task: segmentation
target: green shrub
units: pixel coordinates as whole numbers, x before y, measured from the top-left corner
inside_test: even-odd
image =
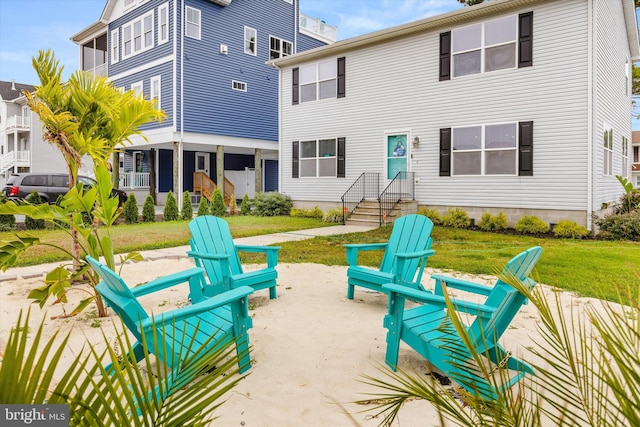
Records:
[[[539,218],[535,216],[522,216],[518,221],[515,226],[515,230],[520,233],[525,234],[534,234],[547,233],[549,230],[549,225]]]
[[[200,200],[198,205],[197,216],[202,216],[209,215],[210,213],[210,208],[208,200],[204,197],[202,196],[201,195]]]
[[[636,210],[640,210],[640,191],[635,190],[628,193],[622,195],[620,199],[620,205],[616,209],[616,214],[623,214],[632,211]]]
[[[313,209],[302,209],[292,208],[290,212],[290,216],[293,217],[316,218],[319,219],[323,218],[323,212],[316,205]]]
[[[174,221],[179,219],[179,213],[176,200],[174,195],[171,190],[167,195],[165,206],[163,212],[165,222],[166,221]]]
[[[277,192],[269,192],[256,194],[254,201],[254,214],[258,216],[289,216],[292,206],[292,202],[290,197]]]
[[[442,225],[449,227],[456,228],[468,228],[471,224],[471,220],[468,215],[465,211],[459,208],[447,208],[447,214],[442,217]]]
[[[342,223],[343,219],[343,212],[342,208],[333,208],[328,210],[323,214],[322,218],[323,222],[332,223]]]
[[[45,228],[45,223],[44,219],[34,219],[26,215],[24,222],[25,229],[30,230],[40,230]],[[33,205],[37,205],[42,204],[42,200],[37,191],[33,191],[26,199],[27,202]]]
[[[142,216],[142,222],[155,222],[156,218],[155,210],[155,206],[153,198],[151,195],[147,195],[147,196],[143,205]]]
[[[251,213],[251,202],[249,198],[248,194],[245,194],[242,200],[240,207],[240,214],[243,215],[250,215]]]
[[[15,215],[11,214],[4,214],[0,216],[0,231],[10,231],[15,229],[16,225],[16,220]],[[8,201],[8,197],[4,194],[0,194],[0,204],[4,204]]]
[[[481,219],[478,224],[478,228],[484,231],[492,231],[503,230],[507,228],[508,223],[506,215],[502,212],[495,216],[488,212],[487,212],[482,215]]]
[[[128,224],[134,224],[138,223],[139,217],[139,212],[135,195],[136,194],[130,193],[125,203],[124,210],[123,214],[125,223]]]
[[[590,234],[589,230],[585,227],[580,225],[573,221],[567,220],[560,220],[557,224],[553,229],[553,234],[557,237],[562,238],[581,239],[589,236]]]
[[[423,207],[419,208],[417,213],[423,215],[427,217],[432,221],[434,225],[442,225],[443,223],[443,219],[441,215],[434,209],[426,208],[427,207]]]
[[[595,220],[595,223],[599,226],[601,237],[610,240],[625,240],[640,241],[640,211],[634,211],[618,215],[616,214],[611,214],[604,217],[604,218]]]
[[[211,215],[219,217],[225,217],[227,209],[220,189],[216,189],[213,193],[212,201],[211,206]]]
[[[235,200],[235,194],[232,194],[231,197],[229,205],[229,215],[230,215],[234,216],[239,214],[236,198]]]
[[[191,200],[191,196],[189,192],[190,191],[184,191],[183,195],[183,199],[181,215],[181,219],[184,220],[191,220],[193,217],[193,206]]]

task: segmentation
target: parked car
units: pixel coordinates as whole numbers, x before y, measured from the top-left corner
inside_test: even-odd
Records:
[[[59,195],[65,195],[69,189],[69,175],[58,173],[18,173],[10,176],[4,189],[3,192],[10,200],[21,200],[26,199],[34,190],[39,194],[43,202],[54,204]],[[83,176],[78,176],[78,182],[80,182],[86,187],[91,187],[97,184],[94,178]],[[113,189],[112,196],[118,196],[120,205],[123,205],[127,199],[127,193],[118,189]]]

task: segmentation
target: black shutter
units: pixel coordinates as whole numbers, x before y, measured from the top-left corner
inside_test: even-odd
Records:
[[[337,141],[337,178],[345,178],[345,165],[346,143],[346,138],[340,136]]]
[[[346,57],[342,57],[337,59],[337,98],[344,98],[346,95],[346,80],[345,76],[346,70]]]
[[[440,130],[440,176],[451,176],[451,128],[444,128]]]
[[[298,105],[299,103],[299,68],[295,67],[292,71],[292,104],[294,105]]]
[[[292,178],[298,178],[299,176],[299,141],[294,141],[292,145]]]
[[[439,64],[439,80],[442,81],[446,80],[450,80],[451,58],[451,31],[443,33],[440,33],[440,41]]]
[[[532,45],[533,41],[532,38],[533,34],[532,30],[533,12],[519,14],[519,27],[518,50],[518,68],[532,66]]]
[[[533,121],[527,122],[519,122],[519,176],[533,176]]]

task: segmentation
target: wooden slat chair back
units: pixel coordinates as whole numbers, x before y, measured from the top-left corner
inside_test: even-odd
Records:
[[[353,299],[356,286],[382,292],[382,284],[391,283],[402,284],[411,288],[422,289],[421,281],[428,257],[433,255],[436,251],[431,250],[432,240],[430,236],[434,226],[432,221],[424,215],[413,214],[400,217],[394,221],[391,234],[387,243],[362,244],[345,244],[347,261],[349,265],[347,272],[348,281],[347,298]],[[377,270],[358,265],[358,255],[360,251],[369,251],[372,250],[385,250],[380,265]]]
[[[191,250],[187,254],[194,259],[197,266],[201,266],[206,272],[208,280],[202,290],[201,296],[191,293],[192,300],[197,301],[201,298],[215,295],[220,292],[241,286],[249,286],[255,290],[269,289],[270,299],[276,299],[276,288],[278,253],[281,247],[271,246],[235,245],[228,224],[224,219],[208,215],[194,218],[189,224],[189,229],[192,237],[190,241]],[[267,267],[256,271],[244,272],[238,253],[242,251],[247,252],[259,252],[265,254]]]
[[[204,271],[197,267],[156,279],[131,289],[119,275],[92,257],[87,256],[86,260],[100,277],[101,281],[96,288],[108,306],[112,308],[137,340],[133,347],[133,354],[128,355],[132,360],[139,361],[144,357],[142,344],[143,336],[150,352],[170,368],[202,348],[214,348],[223,344],[222,339],[234,339],[238,356],[240,373],[250,368],[248,329],[252,328],[252,320],[248,313],[248,295],[254,291],[248,287],[243,287],[222,293],[214,298],[204,299],[198,303],[155,315],[149,315],[139,302],[139,297],[174,286],[185,283],[189,284],[190,289],[200,288],[204,279]]]
[[[520,308],[528,299],[507,282],[515,280],[531,289],[536,283],[529,277],[543,250],[539,247],[533,247],[516,256],[507,263],[500,277],[493,286],[489,286],[442,275],[432,275],[435,282],[434,294],[393,284],[383,285],[384,290],[389,293],[389,310],[383,325],[388,329],[386,362],[394,371],[397,367],[400,342],[404,342],[426,359],[437,369],[457,382],[470,393],[488,400],[495,400],[497,395],[517,382],[527,373],[534,374],[530,366],[504,350],[498,342],[513,320]],[[470,344],[468,348],[460,334],[456,330],[448,312],[444,294],[450,288],[486,296],[484,302],[480,304],[451,297],[450,301],[456,311],[464,312],[476,317],[466,329]],[[499,383],[487,379],[478,366],[469,347],[477,354],[488,357],[496,373],[503,368],[509,369],[506,380]],[[422,304],[416,307],[405,310],[406,299]]]

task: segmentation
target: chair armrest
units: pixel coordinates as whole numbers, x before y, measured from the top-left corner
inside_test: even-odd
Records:
[[[425,304],[437,305],[443,309],[447,307],[445,297],[440,295],[435,295],[431,293],[410,288],[400,285],[390,283],[382,286],[382,289],[390,294],[390,298],[393,297],[392,293],[397,294],[404,298]],[[497,309],[497,307],[462,300],[453,298],[448,298],[456,311],[464,312],[473,315],[483,317],[490,317]]]
[[[372,243],[370,244],[344,244],[346,251],[346,255],[347,261],[350,266],[356,266],[357,264],[358,252],[361,250],[385,250],[389,243]]]
[[[226,260],[230,258],[230,256],[226,254],[219,254],[205,253],[197,251],[187,251],[187,255],[190,257],[209,260],[214,260],[218,261],[222,260]]]
[[[204,282],[204,270],[198,266],[190,269],[168,275],[148,282],[139,286],[132,288],[131,291],[133,295],[137,297],[145,295],[180,284],[187,282],[189,282],[191,288],[192,284],[200,284]]]
[[[267,264],[269,268],[276,266],[278,262],[278,254],[282,247],[279,246],[267,246],[245,245],[235,245],[237,251],[241,252],[264,253],[266,254]]]
[[[246,297],[254,291],[250,286],[242,286],[237,288],[230,290],[192,305],[183,307],[155,315],[149,318],[142,320],[139,325],[140,330],[147,330],[152,328],[154,324],[157,327],[162,325],[162,321],[166,325],[172,322],[186,319],[196,315],[231,303]]]
[[[406,253],[398,253],[397,252],[396,257],[401,258],[419,258],[432,256],[435,254],[435,250],[424,250],[422,251]]]
[[[430,277],[436,281],[434,291],[436,295],[442,295],[442,282],[448,287],[486,296],[491,292],[493,288],[489,286],[476,283],[452,277],[440,275],[433,275]]]

